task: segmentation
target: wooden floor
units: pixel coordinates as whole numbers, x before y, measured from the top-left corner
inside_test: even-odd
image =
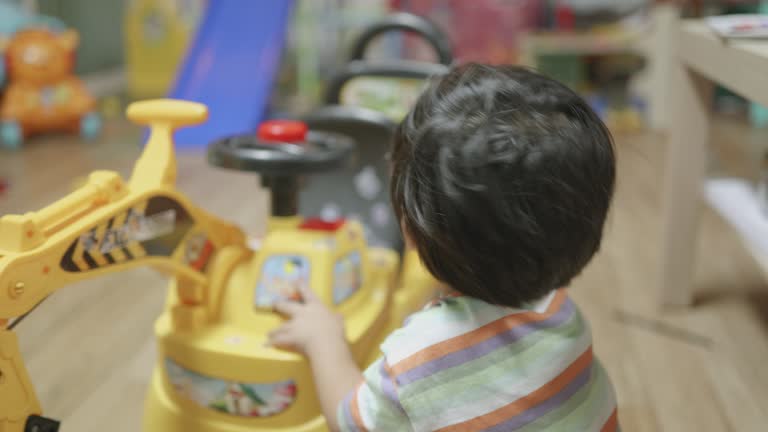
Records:
[[[768,288],[758,269],[730,229],[709,209],[703,221],[697,268],[696,305],[691,309],[658,310],[656,284],[660,229],[659,209],[664,147],[662,136],[648,135],[618,137],[619,163],[618,189],[602,252],[575,283],[571,292],[591,320],[596,349],[610,373],[618,391],[622,429],[629,432],[680,432],[765,431],[768,426]],[[47,415],[63,420],[64,432],[103,431],[139,431],[144,395],[154,360],[152,325],[161,308],[165,293],[164,279],[148,270],[138,270],[89,281],[59,291],[18,327],[23,353]],[[87,145],[65,137],[34,142],[19,154],[0,153],[0,174],[10,179],[12,188],[0,200],[0,214],[38,209],[67,192],[76,178],[95,168],[115,169],[127,176],[139,150],[139,132],[122,124],[111,124],[104,141]],[[200,205],[245,227],[254,234],[263,227],[265,199],[252,175],[218,171],[207,167],[201,154],[179,156],[179,187]],[[753,166],[747,162],[750,141],[765,139],[736,122],[720,122],[715,132],[719,157],[718,171],[753,176]]]

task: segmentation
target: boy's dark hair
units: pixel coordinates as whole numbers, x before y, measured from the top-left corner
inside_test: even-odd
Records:
[[[582,270],[599,248],[615,181],[615,161],[612,138],[605,125],[581,97],[560,83],[521,67],[465,64],[432,81],[398,129],[390,156],[393,170],[390,192],[395,212],[418,251],[424,264],[435,277],[461,293],[495,304],[517,307],[542,297],[554,289],[565,286]]]

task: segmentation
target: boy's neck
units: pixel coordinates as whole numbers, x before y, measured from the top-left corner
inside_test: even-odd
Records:
[[[460,292],[445,284],[440,283],[438,286],[437,291],[440,297],[452,297],[463,296],[464,294]]]

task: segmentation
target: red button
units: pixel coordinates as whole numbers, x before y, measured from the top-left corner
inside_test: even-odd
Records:
[[[258,138],[265,142],[279,142],[302,143],[306,140],[306,136],[308,132],[308,126],[304,123],[299,121],[281,120],[271,120],[261,124],[258,129]]]
[[[304,221],[299,227],[301,229],[308,230],[333,232],[338,230],[347,222],[343,219],[339,219],[332,221],[326,221],[320,218],[309,218]]]

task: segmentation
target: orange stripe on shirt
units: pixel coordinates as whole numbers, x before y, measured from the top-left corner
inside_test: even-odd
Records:
[[[360,413],[358,398],[359,398],[359,393],[362,386],[362,382],[355,390],[352,396],[351,401],[350,407],[351,415],[356,425],[361,432],[368,432],[368,430],[365,426]]]
[[[393,383],[395,389],[397,389],[397,383],[395,379],[394,381],[394,376],[393,371],[391,367],[386,360],[384,360],[383,365],[383,367],[388,377]]]
[[[463,422],[454,424],[440,429],[435,432],[455,432],[471,430],[480,430],[494,426],[520,414],[554,396],[561,391],[583,371],[591,366],[593,358],[592,346],[583,353],[559,375],[533,392],[509,404],[490,412]]]
[[[618,424],[617,411],[615,408],[611,415],[608,419],[603,427],[602,426],[601,432],[615,432],[618,428]]]
[[[546,311],[542,313],[530,312],[511,314],[469,332],[435,344],[415,353],[392,366],[393,377],[399,375],[420,365],[460,350],[483,341],[518,326],[548,319],[558,311],[567,298],[565,289],[559,289]]]

